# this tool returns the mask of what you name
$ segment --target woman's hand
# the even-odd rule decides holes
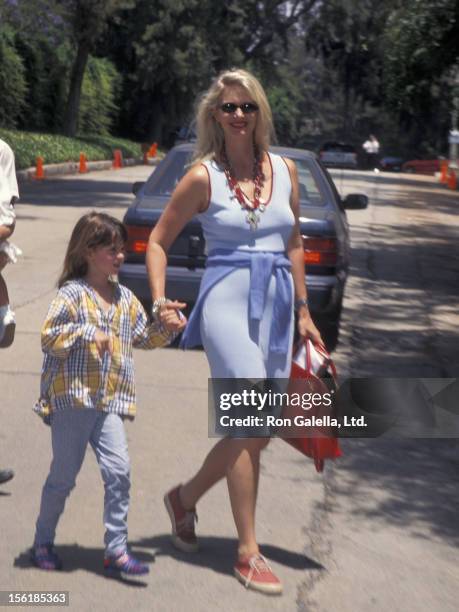
[[[298,331],[301,337],[305,339],[310,338],[313,343],[321,345],[325,347],[325,345],[319,331],[315,325],[311,317],[308,309],[304,307],[301,307],[298,313]]]
[[[98,329],[95,331],[94,341],[100,357],[102,358],[106,351],[111,355],[113,352],[113,342],[110,336],[109,336],[104,332]]]
[[[179,333],[185,328],[187,321],[186,317],[179,311],[186,307],[186,303],[175,301],[171,302],[168,302],[161,306],[159,314],[159,318],[161,323],[167,331]]]

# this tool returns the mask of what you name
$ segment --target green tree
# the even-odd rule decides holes
[[[79,129],[82,134],[95,134],[108,135],[114,119],[118,111],[117,101],[120,77],[112,63],[105,59],[90,57],[88,63],[83,82],[79,115]]]
[[[149,3],[152,14],[139,42],[135,44],[138,65],[137,74],[142,104],[151,104],[151,111],[148,116],[146,129],[149,140],[163,141],[170,130],[188,110],[197,93],[202,87],[211,71],[211,61],[202,29],[202,0],[157,0]]]
[[[24,64],[25,76],[28,87],[24,110],[18,127],[32,130],[53,131],[59,130],[62,124],[63,114],[67,94],[71,52],[70,45],[63,43],[57,46],[47,37],[37,33],[35,37],[30,37],[26,32],[19,32],[15,38],[16,46]]]
[[[27,92],[18,126],[24,128],[50,130],[61,129],[64,109],[68,90],[68,76],[72,58],[72,47],[70,41],[70,28],[65,16],[66,3],[58,0],[0,0],[0,19],[14,34],[14,41],[24,67],[24,75],[27,85]]]
[[[110,28],[99,49],[107,50],[123,77],[121,130],[125,131],[133,125],[137,135],[145,139],[169,143],[173,138],[173,130],[191,118],[197,94],[208,86],[212,77],[221,70],[235,66],[247,67],[255,72],[268,87],[276,85],[277,81],[274,55],[283,55],[289,40],[287,33],[294,30],[301,16],[316,4],[317,0],[291,2],[275,0],[227,0],[220,2],[209,0],[137,0],[135,8],[127,14],[122,12],[111,20]]]
[[[409,147],[431,154],[442,150],[446,153],[446,137],[450,121],[449,114],[452,103],[452,81],[450,77],[451,69],[459,60],[458,42],[459,38],[459,5],[456,0],[416,0],[410,3],[403,4],[392,11],[388,20],[384,39],[386,51],[383,76],[386,104],[396,115],[403,132],[409,136]]]
[[[15,127],[22,114],[26,103],[27,87],[23,62],[14,44],[14,34],[10,28],[4,27],[0,32],[0,125],[3,127]]]
[[[306,50],[313,56],[321,60],[324,68],[321,91],[318,95],[325,101],[332,101],[338,123],[336,130],[338,136],[348,140],[363,129],[375,129],[371,124],[377,122],[377,113],[372,113],[372,107],[381,105],[383,94],[381,87],[381,78],[384,54],[382,39],[387,19],[396,0],[388,0],[384,3],[373,0],[330,0],[320,6],[320,10],[312,21],[306,23]],[[331,117],[331,124],[337,122]]]
[[[71,26],[73,40],[76,47],[76,52],[71,71],[68,97],[64,121],[64,134],[73,136],[77,133],[80,99],[84,75],[89,56],[99,38],[106,27],[108,18],[117,11],[126,8],[132,7],[132,0],[65,0],[64,5],[64,17]]]

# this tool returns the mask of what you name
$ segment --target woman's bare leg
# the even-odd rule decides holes
[[[183,506],[187,509],[193,509],[202,495],[226,475],[233,514],[239,538],[239,555],[244,555],[257,553],[259,549],[255,538],[255,510],[259,476],[259,459],[261,450],[268,444],[270,438],[233,439],[226,438],[219,441],[208,454],[202,466],[196,475],[180,489],[180,496]]]
[[[257,495],[258,491],[261,442],[266,444],[269,440],[252,440],[259,444],[250,444],[242,449],[235,462],[228,467],[227,476],[227,481],[233,515],[239,538],[238,552],[239,556],[249,556],[259,553],[259,548],[256,540],[255,529],[255,516]]]
[[[184,508],[189,509],[194,508],[199,499],[215,484],[225,476],[230,455],[230,444],[231,440],[227,437],[217,442],[206,457],[201,467],[194,477],[181,487],[180,492],[180,498]]]

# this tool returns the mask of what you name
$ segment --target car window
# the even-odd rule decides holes
[[[341,197],[332,178],[327,169],[319,160],[318,163],[331,189],[340,208],[342,212],[345,212],[342,201]]]
[[[164,161],[149,178],[144,188],[144,195],[148,197],[170,197],[179,181],[188,170],[192,155],[192,151],[177,151]],[[294,159],[297,167],[299,182],[300,202],[302,205],[321,206],[326,202],[323,194],[320,189],[320,184],[316,178],[317,174],[321,170],[315,165],[313,169],[314,161],[301,158]],[[148,206],[148,200],[142,203]]]
[[[325,200],[320,188],[319,184],[312,170],[312,166],[313,162],[309,162],[304,159],[293,159],[297,168],[298,173],[300,202],[302,205],[319,206],[324,206]]]
[[[158,196],[163,197],[170,197],[176,186],[187,170],[192,155],[192,151],[177,151],[165,160],[149,178],[144,188],[144,195],[152,197]]]

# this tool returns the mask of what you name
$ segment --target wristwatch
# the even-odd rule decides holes
[[[308,299],[306,298],[302,298],[297,300],[296,300],[294,304],[294,308],[297,312],[302,306],[308,306]]]
[[[154,300],[151,311],[152,319],[157,322],[159,322],[159,316],[161,307],[165,304],[171,302],[171,300],[165,297],[161,297]]]

